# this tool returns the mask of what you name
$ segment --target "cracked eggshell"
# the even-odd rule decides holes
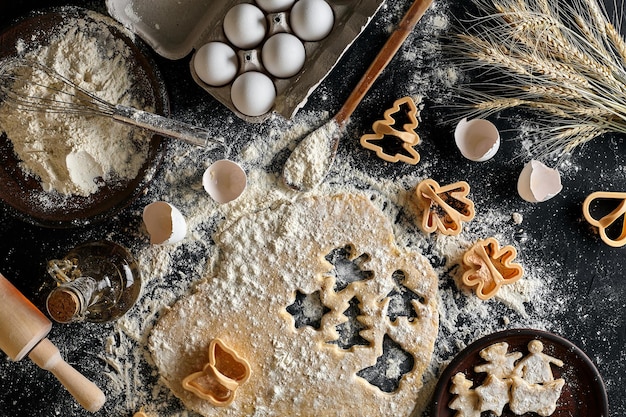
[[[185,219],[181,213],[177,208],[166,202],[162,201],[157,201],[146,206],[143,211],[143,220],[148,232],[150,236],[150,243],[160,245],[174,244],[182,240],[185,236],[187,232],[187,225]]]
[[[205,191],[210,195],[212,199],[221,204],[233,201],[241,195],[245,189],[247,184],[247,177],[245,171],[236,163],[232,161],[224,159],[215,162],[204,172],[202,181]]]
[[[533,203],[543,202],[553,197],[562,190],[561,178],[558,170],[550,168],[536,160],[530,160],[524,167],[519,176],[517,186],[519,195],[526,201]]]
[[[492,158],[496,154],[499,149],[500,143],[500,137],[499,132],[495,125],[487,120],[481,119],[474,119],[469,121],[465,118],[457,124],[454,135],[456,144],[464,157],[470,160],[478,162],[482,162]]]

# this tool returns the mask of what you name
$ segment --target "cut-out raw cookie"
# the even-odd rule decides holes
[[[206,400],[217,406],[227,406],[234,400],[238,387],[247,381],[250,375],[250,368],[248,362],[242,358],[232,349],[227,346],[219,339],[213,339],[209,345],[208,362],[204,367],[202,371],[192,373],[183,379],[182,384],[183,388]]]
[[[534,412],[542,416],[549,416],[555,411],[557,402],[565,383],[564,379],[560,378],[555,380],[552,372],[551,365],[562,367],[563,361],[543,353],[543,343],[537,340],[532,340],[528,345],[529,354],[517,364],[512,376],[511,399],[509,406],[514,413],[519,414]]]
[[[419,143],[421,137],[414,131],[418,124],[418,111],[414,100],[410,97],[404,97],[395,101],[393,107],[385,111],[384,115],[384,119],[375,121],[372,126],[374,133],[363,135],[360,140],[361,145],[365,148],[374,151],[378,157],[386,161],[394,163],[400,161],[414,165],[418,163],[420,159],[420,155],[413,147]],[[401,126],[395,126],[398,124],[397,119],[403,116],[409,120]],[[404,116],[405,108],[408,108]]]
[[[426,179],[417,185],[412,196],[412,201],[417,214],[421,219],[419,224],[422,230],[426,233],[432,233],[436,231],[446,235],[458,235],[462,230],[462,223],[471,221],[475,215],[474,203],[466,197],[471,189],[466,182],[462,181],[456,182],[445,186],[441,186],[435,181],[431,179]]]
[[[427,259],[419,253],[396,245],[390,220],[366,196],[341,194],[333,196],[308,196],[245,215],[225,225],[214,237],[219,252],[210,275],[195,287],[195,292],[181,299],[160,319],[151,332],[149,347],[162,378],[187,407],[207,417],[266,415],[312,417],[327,413],[344,417],[370,417],[409,416],[415,408],[422,385],[422,375],[430,362],[438,329],[437,289],[438,279]],[[216,407],[183,388],[182,379],[204,367],[209,342],[217,337],[249,362],[252,377],[237,389],[236,398],[226,407]],[[413,294],[410,311],[395,310],[391,318],[388,312],[393,294],[406,288]],[[310,315],[320,315],[319,325],[296,325],[297,298]],[[353,319],[360,324],[356,333],[342,334],[353,326],[344,326]]]
[[[476,286],[476,295],[480,298],[484,300],[491,298],[498,292],[502,285],[511,284],[519,280],[522,276],[524,272],[523,267],[519,264],[512,262],[517,254],[515,247],[508,245],[501,248],[498,242],[495,238],[491,237],[490,238],[479,241],[466,251],[463,257],[463,264],[466,270],[462,276],[462,280],[464,284],[471,288]]]
[[[541,416],[550,416],[555,412],[558,400],[565,382],[563,378],[555,379],[552,372],[552,366],[563,367],[563,361],[543,353],[544,346],[540,340],[533,340],[528,343],[528,354],[524,356],[521,352],[508,353],[508,344],[504,342],[492,345],[482,350],[479,355],[487,362],[474,368],[476,373],[488,373],[481,385],[472,390],[473,381],[467,379],[463,373],[456,374],[452,379],[452,385],[449,391],[456,396],[448,405],[450,409],[457,410],[456,417],[474,416],[479,417],[482,412],[490,411],[500,417],[506,404],[515,415],[526,415],[526,413],[535,413]]]
[[[608,245],[614,247],[621,247],[626,245],[626,192],[594,192],[587,197],[583,204],[583,213],[586,220],[592,225],[598,228],[601,239]],[[597,202],[601,202],[602,200],[613,203],[613,210],[598,219],[595,217],[591,206]],[[614,227],[620,231],[618,236],[610,235],[607,231]],[[621,227],[619,223],[621,220]]]

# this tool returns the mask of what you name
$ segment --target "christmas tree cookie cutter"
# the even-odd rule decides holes
[[[498,241],[495,238],[491,237],[486,239],[478,241],[469,249],[465,253],[463,257],[462,262],[466,270],[462,277],[462,282],[467,286],[471,288],[476,287],[476,294],[481,300],[486,300],[494,296],[504,284],[511,284],[519,280],[523,275],[524,271],[523,267],[519,264],[511,262],[517,255],[517,250],[512,246],[508,245],[501,248]]]
[[[420,159],[420,155],[414,148],[420,141],[420,137],[415,131],[418,125],[418,110],[413,98],[406,96],[395,101],[392,107],[384,112],[384,119],[375,121],[372,126],[374,133],[362,135],[360,143],[364,148],[375,152],[378,157],[388,162],[394,163],[400,161],[413,165],[417,164]],[[397,121],[394,116],[402,111],[403,106],[407,106],[409,110],[405,113],[408,118],[408,122],[403,124],[400,128],[396,128]],[[389,138],[397,138],[396,142],[394,145]]]
[[[425,233],[431,233],[438,230],[445,235],[458,235],[462,230],[462,223],[471,221],[475,215],[474,203],[466,197],[470,190],[469,184],[464,181],[456,182],[445,186],[441,186],[435,181],[431,179],[427,179],[418,184],[413,195],[419,212],[422,218],[419,225]]]
[[[626,192],[611,192],[599,191],[591,194],[586,198],[583,204],[583,214],[586,220],[592,225],[598,228],[601,239],[608,245],[614,247],[621,247],[626,245]],[[599,219],[594,216],[592,206],[600,200],[608,200],[616,202],[617,206],[611,211]],[[608,231],[614,225],[618,225],[617,222],[621,219],[622,223],[620,236],[614,238],[609,235]]]
[[[197,396],[210,402],[214,405],[222,407],[229,405],[234,400],[236,392],[239,386],[246,382],[250,376],[250,367],[247,361],[239,356],[237,352],[224,344],[221,339],[217,338],[211,341],[209,347],[209,361],[204,367],[202,371],[193,373],[183,379],[182,385],[185,389],[193,393]]]

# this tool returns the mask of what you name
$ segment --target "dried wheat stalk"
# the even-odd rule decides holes
[[[536,135],[542,139],[536,144],[537,157],[566,153],[594,138],[608,132],[626,133],[626,43],[615,26],[610,22],[604,9],[594,0],[473,0],[482,15],[465,23],[462,32],[456,35],[452,48],[463,57],[462,65],[470,70],[484,69],[483,78],[490,77],[489,81],[465,86],[459,91],[472,108],[467,117],[484,117],[508,108],[521,107],[538,111],[544,114]]]

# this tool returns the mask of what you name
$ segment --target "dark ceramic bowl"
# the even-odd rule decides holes
[[[86,225],[100,221],[118,212],[140,194],[150,182],[163,158],[164,150],[164,140],[159,136],[152,136],[147,157],[137,176],[132,179],[103,185],[98,191],[87,197],[77,196],[62,196],[56,193],[50,193],[43,190],[37,178],[25,174],[19,166],[19,161],[13,150],[10,138],[0,132],[0,198],[7,210],[17,217],[30,223],[42,226],[62,228]],[[156,113],[164,114],[169,112],[169,105],[164,84],[154,62],[149,57],[147,47],[139,41],[131,39],[123,28],[110,18],[103,16],[97,20],[99,25],[106,25],[113,35],[128,46],[132,54],[128,62],[135,80],[140,80],[133,85],[133,93],[154,107]],[[69,19],[92,19],[93,13],[80,8],[64,7],[34,13],[20,20],[0,33],[0,59],[16,55],[16,46],[19,39],[48,39],[57,27]]]
[[[474,373],[474,366],[486,362],[478,355],[481,350],[495,343],[506,342],[509,346],[508,352],[516,351],[524,354],[528,353],[527,344],[534,339],[542,342],[544,346],[543,352],[564,361],[563,367],[552,366],[553,373],[555,378],[565,378],[565,384],[552,417],[608,417],[608,401],[606,391],[601,376],[593,363],[578,347],[562,337],[543,331],[528,329],[511,329],[486,336],[474,342],[457,355],[445,369],[439,380],[432,399],[432,417],[454,417],[456,411],[449,408],[448,404],[455,398],[450,392],[452,377],[459,372],[465,373],[466,377],[474,382],[473,388],[477,386],[485,379],[485,373]],[[502,416],[517,416],[505,406]],[[483,416],[492,415],[485,412]]]

